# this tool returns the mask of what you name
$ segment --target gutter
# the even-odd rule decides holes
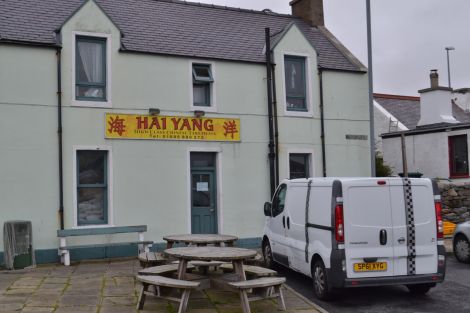
[[[62,98],[61,75],[61,47],[57,47],[57,53],[56,51],[57,61],[57,88],[58,120],[57,130],[58,138],[58,161],[59,183],[59,210],[58,212],[60,225],[60,229],[63,230],[64,228],[64,214],[63,179],[63,144],[62,111]]]
[[[321,144],[322,164],[322,171],[323,177],[327,177],[326,164],[326,154],[325,133],[324,108],[324,102],[323,81],[323,69],[319,67],[318,72],[319,78],[320,100],[320,112],[321,128],[321,132],[320,136],[321,140]]]

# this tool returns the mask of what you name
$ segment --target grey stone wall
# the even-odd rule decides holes
[[[460,183],[454,183],[446,181],[439,181],[438,184],[441,193],[442,203],[442,211],[443,219],[454,223],[458,223],[470,220],[470,182]]]

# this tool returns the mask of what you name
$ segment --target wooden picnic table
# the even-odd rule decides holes
[[[165,249],[164,253],[169,256],[179,259],[178,274],[178,279],[184,279],[189,260],[190,261],[194,260],[203,261],[213,261],[232,262],[234,271],[238,276],[238,281],[245,281],[246,279],[245,272],[243,266],[243,261],[255,256],[257,252],[256,251],[242,248],[226,247],[219,247],[205,246],[203,247],[185,247]]]
[[[218,246],[226,245],[233,246],[233,243],[239,238],[233,235],[213,234],[183,234],[179,235],[169,235],[162,238],[167,242],[167,247],[168,249],[172,248],[175,243],[184,243],[190,245],[205,246],[209,244],[214,244]]]

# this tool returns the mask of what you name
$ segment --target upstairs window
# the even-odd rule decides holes
[[[76,100],[95,101],[107,101],[107,96],[106,57],[106,38],[83,36],[76,36],[76,79],[75,94]]]
[[[307,105],[306,78],[306,61],[305,57],[291,56],[285,56],[284,63],[285,77],[286,107],[287,111],[299,111],[304,112],[308,111]]]
[[[310,154],[300,154],[297,153],[293,154],[289,154],[289,163],[290,179],[304,178],[308,178],[310,175],[310,170],[309,166],[310,162]]]
[[[212,102],[211,98],[211,93],[212,85],[214,81],[212,73],[211,65],[207,64],[192,64],[193,88],[193,106],[210,107]]]
[[[450,173],[450,177],[469,177],[468,156],[467,135],[460,135],[458,136],[452,136],[448,137],[449,143],[449,159]]]

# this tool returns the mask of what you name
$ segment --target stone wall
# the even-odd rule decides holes
[[[451,182],[445,181],[439,181],[438,184],[441,193],[442,203],[442,215],[444,220],[449,221],[454,223],[458,223],[470,220],[470,182],[460,183]]]

